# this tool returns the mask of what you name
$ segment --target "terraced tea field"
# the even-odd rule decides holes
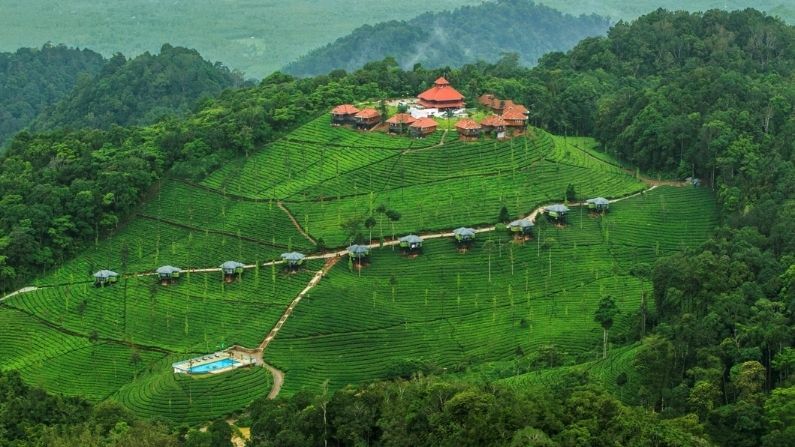
[[[32,281],[39,289],[13,296],[0,303],[0,351],[4,369],[19,370],[27,381],[67,395],[80,395],[94,401],[115,399],[139,414],[193,424],[228,413],[269,392],[273,381],[264,368],[245,369],[206,378],[173,375],[170,363],[235,344],[256,349],[270,332],[274,337],[263,353],[265,360],[286,372],[283,393],[319,389],[326,380],[331,388],[397,375],[418,364],[437,371],[506,360],[553,343],[581,362],[598,358],[602,334],[592,315],[601,295],[614,295],[625,317],[633,313],[649,283],[630,274],[633,265],[703,242],[716,223],[714,199],[707,189],[660,187],[641,193],[649,186],[591,148],[593,140],[555,137],[537,129],[513,140],[460,142],[454,132],[440,132],[421,140],[331,127],[324,116],[245,159],[231,162],[198,185],[166,180],[130,221],[110,237],[95,242],[78,257]],[[534,239],[517,245],[502,226],[490,232],[502,205],[515,217],[526,215],[541,205],[563,200],[568,185],[573,184],[579,197],[626,198],[612,204],[610,214],[596,218],[573,206],[567,227],[557,227],[538,219]],[[338,260],[350,236],[343,223],[372,238],[371,264],[359,271]],[[411,232],[438,233],[427,239],[421,257],[408,258],[389,245],[379,249],[379,240]],[[470,251],[460,254],[444,232],[463,225],[481,228]],[[293,249],[312,255],[300,273],[286,274],[273,260]],[[177,284],[162,287],[150,273],[164,263],[189,269]],[[228,259],[249,265],[240,281],[224,284],[217,266]],[[114,287],[94,288],[90,272],[107,267],[123,275]],[[323,254],[313,240],[322,238],[329,251]],[[385,209],[400,213],[400,219],[388,219]],[[375,217],[373,228],[362,227],[364,219]],[[626,317],[616,321],[619,328],[632,322]]]

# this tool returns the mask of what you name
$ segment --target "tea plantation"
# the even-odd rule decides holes
[[[173,374],[170,363],[235,345],[256,348],[325,262],[316,255],[297,273],[287,274],[275,261],[286,250],[318,255],[324,250],[312,241],[322,239],[329,251],[346,247],[353,227],[375,243],[368,264],[360,270],[340,261],[304,297],[264,352],[264,360],[285,372],[284,394],[305,389],[318,390],[327,380],[330,388],[406,374],[412,370],[463,372],[469,366],[515,359],[546,345],[557,345],[574,361],[588,366],[600,357],[601,329],[592,319],[599,297],[613,295],[622,312],[615,327],[628,328],[650,283],[632,267],[703,241],[716,223],[715,200],[706,188],[660,186],[653,189],[592,147],[592,139],[555,137],[539,129],[507,141],[460,142],[455,132],[438,132],[424,140],[330,127],[323,116],[247,158],[231,162],[198,185],[172,180],[164,181],[132,218],[107,239],[98,240],[77,257],[31,281],[39,289],[11,297],[0,303],[0,353],[4,369],[19,370],[27,381],[58,393],[83,396],[94,401],[115,399],[138,414],[194,424],[237,410],[270,391],[273,381],[266,369],[254,367],[201,378]],[[447,231],[459,226],[493,226],[503,205],[512,217],[520,217],[547,203],[562,202],[570,184],[579,197],[629,198],[612,203],[609,214],[597,217],[573,206],[566,226],[553,225],[538,217],[534,239],[516,243],[502,225],[481,234],[467,252],[457,250],[452,238],[426,239],[421,256],[408,257],[392,246],[378,248],[378,241],[413,232]],[[151,273],[165,263],[196,271],[184,273],[175,285],[162,286]],[[225,284],[217,267],[229,259],[249,264],[241,279]],[[104,268],[115,270],[123,276],[112,287],[94,288],[91,272]],[[515,378],[516,384],[537,380],[531,375]],[[362,222],[372,216],[376,224],[366,229]]]

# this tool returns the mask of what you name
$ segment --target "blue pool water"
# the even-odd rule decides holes
[[[230,358],[225,358],[220,360],[196,366],[190,368],[190,373],[197,374],[208,373],[218,369],[226,368],[231,366],[235,366],[239,364],[238,362]]]

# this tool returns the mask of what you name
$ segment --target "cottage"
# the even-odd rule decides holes
[[[567,214],[569,212],[569,208],[562,204],[554,204],[544,208],[544,213],[551,219],[558,222],[564,222]]]
[[[290,252],[286,253],[282,253],[281,257],[284,262],[287,269],[292,270],[296,270],[303,265],[305,259],[305,255],[301,253],[297,252]]]
[[[421,251],[423,239],[420,237],[412,234],[399,238],[399,244],[400,248],[406,251],[411,252]]]
[[[118,277],[118,273],[108,270],[101,270],[94,273],[93,275],[95,279],[95,287],[101,287],[111,285],[117,282]]]
[[[401,134],[408,130],[408,126],[415,122],[417,120],[410,115],[406,113],[399,113],[387,119],[386,123],[389,124],[389,132]]]
[[[380,123],[381,118],[381,114],[376,109],[372,108],[367,108],[360,111],[354,115],[354,122],[357,128],[362,129],[369,129]]]
[[[457,244],[462,245],[467,245],[474,241],[476,232],[473,228],[462,227],[454,230],[454,236]]]
[[[420,118],[413,122],[409,127],[411,135],[417,138],[421,138],[431,134],[437,130],[438,124],[434,119],[428,118]]]
[[[528,121],[527,115],[523,112],[524,107],[518,106],[512,106],[504,111],[501,116],[506,123],[506,126],[512,129],[516,133],[522,132],[526,128]]]
[[[338,125],[347,124],[354,124],[354,116],[359,113],[359,109],[354,106],[350,104],[343,104],[333,108],[331,112],[332,118],[332,124]]]
[[[166,285],[171,283],[180,277],[182,270],[179,268],[168,265],[159,267],[156,271],[156,275],[157,274],[161,284]]]
[[[485,132],[491,132],[495,134],[497,138],[504,138],[507,126],[507,122],[499,115],[489,115],[481,121],[482,131]]]
[[[236,261],[226,261],[219,267],[223,273],[225,282],[232,282],[235,278],[239,278],[242,274],[244,270],[244,264]]]
[[[351,260],[356,262],[360,267],[364,260],[368,257],[369,253],[369,247],[362,245],[357,245],[355,244],[347,247],[348,255]]]
[[[471,119],[460,119],[456,124],[456,130],[461,140],[473,140],[478,138],[483,127],[475,121]]]
[[[435,108],[443,111],[447,110],[464,108],[464,96],[454,88],[450,84],[444,77],[440,77],[434,82],[434,86],[418,95],[419,104],[426,108]]]
[[[513,235],[518,236],[526,236],[531,234],[535,224],[528,219],[520,219],[509,223],[506,227]]]
[[[599,212],[606,212],[609,208],[610,203],[608,199],[601,197],[586,200],[586,205],[590,211]]]

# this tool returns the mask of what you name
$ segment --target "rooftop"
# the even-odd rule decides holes
[[[356,114],[360,110],[351,104],[343,104],[337,106],[333,108],[331,113],[337,115],[341,115]]]

